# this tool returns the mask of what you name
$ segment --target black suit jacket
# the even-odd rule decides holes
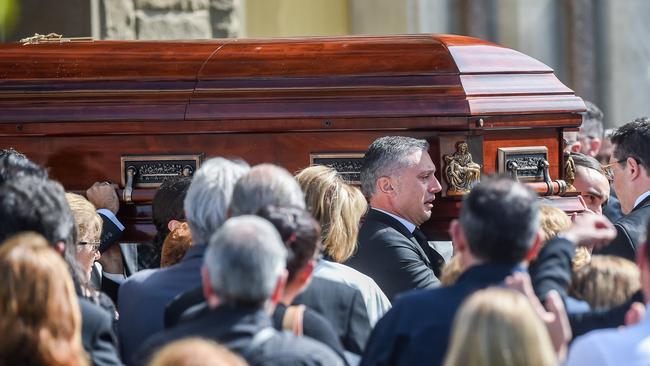
[[[360,291],[342,283],[329,280],[323,278],[313,277],[307,289],[295,299],[293,304],[303,304],[317,312],[330,322],[346,350],[361,355],[371,331],[371,328],[366,306]]]
[[[156,350],[173,341],[192,336],[203,338],[216,341],[233,351],[243,356],[251,366],[343,366],[343,360],[327,346],[308,337],[297,337],[288,332],[279,332],[273,329],[270,317],[263,310],[243,307],[237,308],[223,305],[215,309],[207,309],[199,314],[196,318],[185,321],[172,328],[156,334],[149,338],[136,354],[133,361],[133,365],[145,365],[147,360]]]
[[[607,246],[599,250],[594,252],[594,254],[606,254],[619,256],[635,262],[636,253],[638,246],[646,239],[640,236],[644,233],[650,218],[650,197],[648,197],[640,203],[628,214],[619,219],[614,225],[617,231],[617,237]]]
[[[371,209],[368,214],[365,222],[360,229],[357,252],[346,264],[371,277],[379,286],[392,302],[398,293],[416,288],[427,288],[434,287],[439,284],[439,280],[436,276],[444,264],[444,259],[433,248],[429,248],[435,263],[431,263],[429,258],[411,232],[407,228],[394,218],[379,211]]]
[[[112,317],[104,310],[100,307],[85,299],[79,299],[80,310],[82,317],[82,341],[84,348],[89,355],[93,365],[98,366],[104,366],[122,365],[117,352],[117,340],[112,327]]]

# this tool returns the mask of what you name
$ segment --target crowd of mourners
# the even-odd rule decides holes
[[[0,365],[149,365],[153,366],[330,365],[458,365],[650,365],[650,316],[645,313],[650,294],[650,251],[646,247],[650,214],[650,118],[640,118],[611,131],[603,131],[602,113],[589,102],[580,131],[565,134],[567,157],[575,174],[573,184],[585,208],[571,214],[559,209],[556,201],[542,198],[524,184],[504,176],[482,177],[462,199],[459,217],[449,224],[450,242],[430,241],[421,228],[437,208],[436,196],[442,189],[427,141],[403,136],[386,136],[373,141],[364,155],[359,185],[348,182],[332,167],[312,165],[294,174],[273,164],[250,165],[243,160],[215,157],[205,160],[192,177],[171,177],[161,184],[152,201],[152,215],[157,234],[150,243],[123,243],[116,185],[97,181],[84,192],[68,192],[41,167],[10,147],[0,152],[0,343]]]

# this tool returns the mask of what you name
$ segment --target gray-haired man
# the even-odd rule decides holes
[[[444,261],[443,257],[429,246],[424,235],[418,227],[429,219],[435,198],[435,194],[441,190],[441,185],[434,175],[436,168],[428,153],[429,144],[424,140],[398,136],[389,136],[377,139],[370,146],[364,157],[361,173],[362,192],[369,198],[371,208],[363,225],[360,230],[358,252],[346,263],[374,279],[388,297],[393,300],[396,294],[410,289],[432,287],[439,283],[438,277]]]

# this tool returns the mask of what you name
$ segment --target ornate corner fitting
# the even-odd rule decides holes
[[[468,145],[465,141],[461,141],[456,144],[456,151],[452,154],[443,156],[446,164],[444,172],[445,178],[448,184],[447,196],[459,196],[468,193],[474,185],[480,181],[481,171],[481,165],[474,163]]]
[[[576,168],[575,164],[569,152],[564,154],[565,159],[564,170],[564,177],[567,184],[567,191],[571,192],[576,190],[573,185],[576,175]]]

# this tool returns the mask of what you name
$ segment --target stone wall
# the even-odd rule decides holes
[[[241,34],[240,18],[239,14],[241,6],[241,0],[99,0],[99,6],[99,38],[104,39],[199,39],[237,37]]]

